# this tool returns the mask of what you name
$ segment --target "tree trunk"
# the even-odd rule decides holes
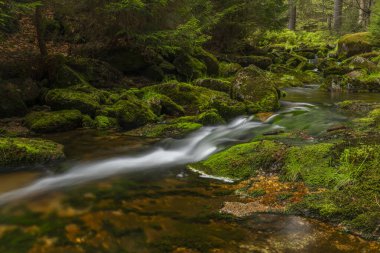
[[[44,36],[44,27],[43,23],[42,6],[37,6],[35,10],[35,25],[37,41],[41,56],[44,58],[45,58],[48,56],[48,52],[45,39]]]
[[[289,3],[289,18],[288,29],[293,30],[297,29],[296,28],[297,12],[295,0],[290,0]]]
[[[343,0],[334,0],[334,28],[335,32],[340,32],[342,24],[342,20],[343,4]]]

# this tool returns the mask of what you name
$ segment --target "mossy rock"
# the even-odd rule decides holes
[[[338,42],[338,54],[342,56],[349,57],[359,54],[366,53],[371,51],[373,46],[371,42],[370,32],[360,32],[362,33],[348,34],[340,38]]]
[[[215,56],[209,52],[201,48],[198,48],[195,52],[194,56],[202,62],[204,63],[207,69],[207,74],[210,76],[219,76],[220,72],[219,62]]]
[[[148,78],[152,80],[160,82],[161,81],[165,78],[165,74],[164,70],[160,68],[160,67],[156,65],[151,65],[153,66],[150,66],[144,70],[142,72],[143,76]]]
[[[102,112],[105,116],[115,118],[117,119],[120,126],[124,129],[131,129],[139,127],[151,122],[157,121],[157,117],[146,103],[138,99],[132,95],[130,95],[127,100],[121,100],[114,104],[103,109]]]
[[[102,61],[94,59],[79,57],[71,57],[66,59],[66,64],[71,68],[79,73],[81,77],[93,86],[97,88],[105,88],[126,87],[126,84],[122,80],[124,75],[120,71],[110,65],[109,63]],[[67,87],[66,85],[62,87]]]
[[[367,114],[371,111],[376,108],[380,108],[380,103],[375,103],[377,102],[372,103],[360,100],[348,100],[341,102],[337,103],[337,107],[341,110],[347,113],[359,115],[363,115]]]
[[[251,66],[243,69],[238,73],[236,78],[232,84],[232,96],[238,99],[242,99],[251,103],[254,103],[257,108],[257,112],[262,111],[273,111],[279,109],[279,93],[275,87],[268,74],[257,67],[251,65]]]
[[[146,87],[142,89],[145,93],[152,92],[162,94],[168,97],[177,104],[182,106],[187,114],[196,114],[213,109],[217,109],[218,113],[225,119],[229,119],[246,113],[246,108],[245,103],[232,100],[227,93],[212,90],[202,87],[195,86],[185,83],[172,82]]]
[[[28,167],[43,163],[49,162],[57,160],[64,158],[63,146],[54,142],[46,140],[39,139],[17,138],[0,138],[0,165],[5,173],[9,167],[10,168],[28,166]]]
[[[50,106],[55,110],[74,109],[81,111],[82,113],[94,116],[96,112],[100,107],[99,103],[101,100],[99,96],[91,91],[89,92],[85,92],[77,90],[67,89],[54,89],[49,91],[45,97],[46,104]]]
[[[152,63],[149,61],[147,59],[139,49],[135,48],[129,48],[119,47],[121,48],[103,49],[99,55],[100,59],[104,60],[120,71],[125,74],[135,74],[140,72],[150,66]]]
[[[149,124],[141,128],[136,129],[127,133],[130,135],[134,135],[147,137],[152,138],[180,138],[192,132],[197,130],[202,127],[202,124],[196,123],[198,122],[187,121],[187,119],[182,120],[174,120],[162,123],[154,124]]]
[[[146,92],[148,93],[144,94],[143,100],[147,102],[150,107],[156,115],[160,115],[164,114],[174,116],[180,116],[185,114],[185,112],[184,108],[176,103],[171,99],[168,96],[161,94],[153,92]]]
[[[26,116],[24,121],[26,126],[33,131],[39,133],[61,132],[66,131],[72,130],[82,126],[82,115],[80,111],[76,110],[62,110],[64,111],[42,112],[31,112]]]
[[[213,90],[224,92],[229,94],[231,91],[231,82],[223,79],[207,78],[201,78],[194,81],[194,83],[195,85]]]
[[[1,83],[0,84],[0,118],[3,118],[17,116],[22,116],[26,114],[27,112],[27,108],[19,92],[14,88],[13,87],[15,86],[9,86],[5,84]]]
[[[242,69],[242,66],[240,64],[236,63],[221,62],[220,65],[220,73],[222,77],[230,77],[235,75],[238,71]]]
[[[198,122],[205,126],[212,125],[217,125],[224,124],[225,122],[225,120],[221,117],[217,111],[218,110],[210,110],[199,115],[198,118]]]
[[[269,172],[270,171],[277,170],[282,164],[284,155],[286,148],[283,144],[270,141],[258,141],[234,146],[226,150],[211,156],[207,160],[189,165],[193,169],[201,171],[211,175],[230,178],[233,179],[242,179],[254,176],[261,171]]]
[[[176,58],[173,63],[176,68],[177,72],[185,79],[183,80],[191,80],[199,78],[205,75],[207,71],[207,68],[205,64],[199,60],[187,54],[182,54]]]
[[[97,116],[94,121],[95,127],[98,129],[115,129],[119,128],[118,122],[116,118],[114,118],[103,116]]]
[[[233,58],[235,62],[242,66],[243,67],[247,67],[252,64],[262,69],[268,69],[271,64],[273,64],[272,59],[268,57],[264,56],[238,56]]]

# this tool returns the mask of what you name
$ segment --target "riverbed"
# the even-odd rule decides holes
[[[335,125],[350,121],[350,116],[338,112],[333,103],[351,98],[350,94],[326,94],[313,85],[303,88],[290,88],[279,112],[262,121],[258,118],[242,117],[224,126],[204,128],[180,140],[163,140],[130,136],[124,133],[83,130],[44,136],[65,145],[66,161],[51,168],[47,167],[45,172],[20,172],[3,175],[0,180],[1,189],[0,252],[55,252],[201,252],[380,252],[380,245],[349,234],[336,227],[317,221],[294,216],[274,214],[258,214],[242,218],[219,213],[224,202],[239,200],[234,194],[230,183],[220,180],[201,177],[197,174],[186,169],[186,164],[204,159],[211,154],[237,143],[245,142],[260,134],[276,130],[287,131],[294,130],[305,131],[309,137],[317,136]],[[379,101],[380,95],[359,95],[360,100]],[[313,137],[303,141],[313,142]]]

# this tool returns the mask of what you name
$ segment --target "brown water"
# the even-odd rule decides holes
[[[218,213],[224,202],[238,200],[232,193],[230,185],[219,181],[204,179],[188,171],[182,165],[170,168],[159,168],[133,172],[102,179],[88,183],[42,193],[23,200],[11,201],[0,208],[0,252],[9,253],[29,252],[34,253],[83,253],[109,252],[113,253],[134,252],[310,252],[380,252],[380,245],[374,242],[366,241],[320,222],[293,216],[269,214],[260,214],[244,218],[236,218]],[[92,161],[122,155],[133,156],[156,144],[157,140],[132,137],[123,134],[81,130],[62,134],[50,135],[48,137],[65,145],[68,160],[60,166],[60,170],[64,170],[82,161]],[[320,130],[338,121],[345,121],[344,117],[324,107],[309,113],[305,113],[290,119],[286,115],[278,120],[285,128],[312,128],[303,122],[294,123],[295,119],[299,121],[313,120]],[[0,192],[18,188],[46,174],[30,173],[2,175],[0,182]],[[299,101],[293,93],[289,93],[289,101]],[[326,98],[320,98],[319,103]]]

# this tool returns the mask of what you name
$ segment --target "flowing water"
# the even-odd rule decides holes
[[[107,133],[85,130],[46,136],[65,145],[68,160],[59,166],[60,174],[15,173],[1,177],[0,198],[1,209],[0,228],[0,252],[163,252],[380,252],[379,245],[339,231],[328,225],[315,221],[292,216],[262,214],[244,218],[234,218],[217,213],[224,201],[236,200],[228,183],[211,178],[205,178],[186,170],[185,164],[198,161],[233,144],[249,141],[253,137],[267,132],[281,130],[287,131],[292,130],[305,131],[309,136],[319,135],[332,126],[348,120],[346,116],[335,111],[333,103],[347,98],[349,95],[334,97],[321,92],[315,87],[287,89],[288,95],[280,111],[262,122],[254,118],[241,117],[223,126],[205,127],[181,140],[162,140],[133,137],[119,133]],[[370,95],[359,99],[376,100],[380,96]]]

